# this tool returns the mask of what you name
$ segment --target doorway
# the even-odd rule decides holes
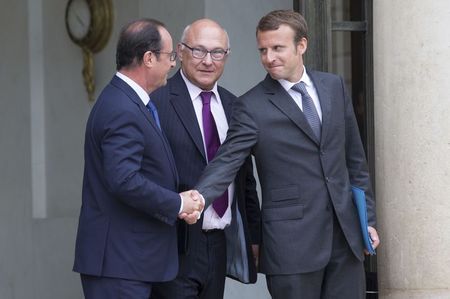
[[[373,5],[372,0],[294,0],[294,9],[302,14],[308,22],[308,50],[305,56],[305,65],[311,69],[339,74],[343,77],[352,100],[371,175],[373,189],[375,190],[374,171],[375,160],[374,151],[373,74],[373,20],[372,15]],[[376,256],[367,257],[365,262],[367,289],[366,298],[371,299],[378,298]]]

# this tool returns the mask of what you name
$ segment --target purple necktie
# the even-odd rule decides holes
[[[220,145],[220,141],[217,129],[211,110],[210,103],[212,94],[211,90],[207,92],[201,92],[200,95],[203,105],[202,111],[203,125],[204,136],[207,153],[207,158],[208,162],[213,159]],[[212,205],[219,217],[222,217],[228,207],[228,189],[223,194],[214,200]]]

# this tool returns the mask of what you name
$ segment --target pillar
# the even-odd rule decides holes
[[[434,298],[450,298],[450,91],[450,40],[447,35],[450,24],[450,2],[442,0],[424,2],[417,0],[376,0],[374,4],[375,143],[378,228],[381,235],[382,244],[378,251],[378,270],[380,298]]]

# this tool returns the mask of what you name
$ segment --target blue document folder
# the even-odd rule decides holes
[[[365,247],[371,256],[376,254],[374,249],[372,246],[372,241],[369,234],[368,229],[367,209],[365,192],[362,189],[352,186],[352,190],[353,198],[358,214],[360,222],[360,225],[364,242]]]

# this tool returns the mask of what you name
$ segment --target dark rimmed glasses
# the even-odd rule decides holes
[[[180,43],[184,46],[190,50],[191,50],[193,58],[202,59],[209,53],[211,57],[212,60],[219,61],[223,60],[228,54],[230,50],[228,49],[217,48],[209,51],[204,48],[201,48],[191,47],[184,43]]]
[[[163,52],[158,50],[154,50],[156,51],[152,51],[155,53],[160,54],[165,54],[169,55],[170,62],[171,61],[175,61],[177,58],[177,53],[176,51],[168,52]]]

